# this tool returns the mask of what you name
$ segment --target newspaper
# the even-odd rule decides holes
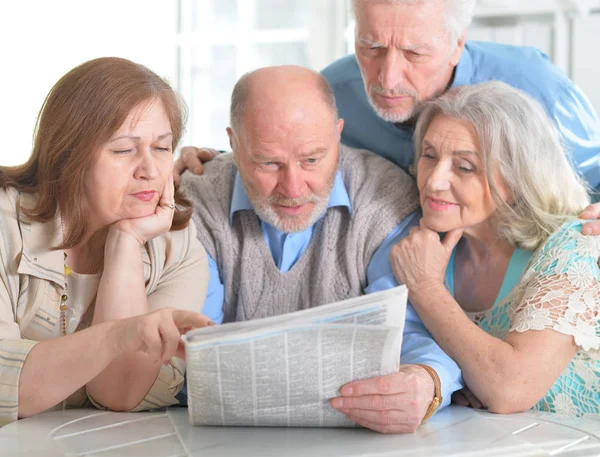
[[[339,302],[284,315],[199,329],[189,332],[184,337],[186,352],[188,383],[188,403],[190,423],[196,425],[245,426],[331,427],[350,427],[354,426],[347,416],[330,407],[329,400],[339,395],[339,388],[347,382],[398,372],[408,290],[403,286],[392,289]]]

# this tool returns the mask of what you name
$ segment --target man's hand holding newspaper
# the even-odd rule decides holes
[[[367,428],[383,433],[410,433],[415,431],[421,423],[434,395],[434,386],[432,378],[422,367],[415,365],[401,365],[399,372],[347,384],[340,389],[341,396],[331,400],[331,405],[348,416],[352,421]]]
[[[407,294],[405,286],[280,316],[195,330],[185,335],[187,367],[190,423],[199,425],[352,427],[356,423],[381,432],[413,431],[423,417],[422,404],[426,409],[432,398],[433,387],[431,382],[420,382],[427,372],[416,366],[399,367]],[[415,383],[422,387],[415,389]]]

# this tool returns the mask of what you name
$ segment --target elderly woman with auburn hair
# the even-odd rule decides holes
[[[67,73],[48,94],[38,120],[34,148],[29,161],[20,167],[0,167],[0,425],[56,407],[79,407],[89,404],[120,411],[149,409],[177,403],[175,396],[183,386],[185,365],[179,336],[189,329],[211,324],[201,313],[208,283],[207,255],[196,240],[190,206],[173,187],[173,151],[184,128],[184,111],[177,95],[169,85],[146,67],[118,58],[99,58],[85,63]]]
[[[518,412],[532,408],[572,416],[598,417],[600,410],[600,270],[597,263],[600,256],[600,236],[582,236],[583,222],[575,217],[589,202],[587,190],[568,163],[557,134],[542,108],[525,94],[502,83],[491,83],[453,89],[427,105],[418,120],[415,136],[417,178],[423,216],[419,225],[392,250],[391,260],[398,281],[407,285],[411,302],[438,343],[461,367],[468,390],[456,399],[461,403],[487,407],[494,412]],[[445,232],[442,240],[437,232]]]

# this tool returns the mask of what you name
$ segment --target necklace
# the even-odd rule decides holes
[[[66,263],[67,255],[68,254],[64,253],[64,271],[65,281],[64,292],[61,297],[60,311],[61,331],[62,335],[66,337],[67,329],[66,312],[68,308],[67,303],[68,297],[67,293],[68,287],[66,278],[71,274],[71,270]]]

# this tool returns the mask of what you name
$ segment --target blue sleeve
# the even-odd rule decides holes
[[[430,366],[437,372],[440,379],[443,400],[441,407],[447,406],[450,402],[452,393],[464,386],[461,372],[458,366],[438,345],[425,327],[412,305],[408,302],[406,310],[406,316],[401,353],[401,364],[414,364],[418,363]],[[368,268],[368,285],[365,292],[371,293],[399,286],[392,271],[389,256],[392,246],[405,237],[413,226],[418,225],[421,216],[419,212],[415,212],[401,223],[386,239],[375,254]]]
[[[436,371],[440,379],[443,400],[441,407],[449,405],[452,393],[462,388],[464,385],[461,371],[457,364],[441,349],[427,330],[410,302],[407,304],[406,317],[401,354],[401,362],[404,364],[414,364],[418,363],[428,365]]]
[[[369,288],[381,278],[391,275],[393,278],[393,273],[389,259],[392,247],[409,234],[410,231],[413,227],[418,226],[421,218],[421,213],[419,209],[408,216],[395,227],[382,243],[380,247],[375,251],[367,269],[367,285],[366,293],[370,293]],[[377,290],[382,290],[396,286],[381,287]]]
[[[224,287],[221,281],[217,265],[210,255],[207,254],[209,269],[209,281],[206,300],[205,301],[202,313],[218,324],[222,324],[223,318]]]
[[[591,187],[600,190],[600,121],[589,100],[579,88],[570,83],[564,85],[563,90],[552,95],[554,102],[551,115],[560,134],[566,150],[575,166],[583,175]]]

